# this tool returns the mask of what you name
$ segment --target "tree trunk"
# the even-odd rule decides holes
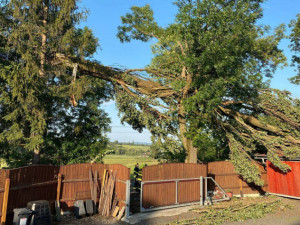
[[[198,149],[193,146],[192,140],[187,139],[187,156],[185,162],[186,163],[197,163],[197,159],[198,159],[197,157]]]
[[[46,57],[47,45],[46,47],[47,41],[47,30],[46,25],[47,27],[48,9],[49,2],[50,1],[46,0],[44,4],[45,4],[44,8],[43,9],[43,17],[44,17],[42,21],[43,23],[43,30],[41,34],[41,41],[42,39],[41,45],[40,60],[40,64],[39,75],[42,77],[46,76],[45,75],[45,67]]]
[[[193,145],[192,140],[191,140],[186,137],[185,136],[186,130],[187,132],[186,126],[185,111],[183,106],[180,102],[179,107],[178,115],[179,123],[180,133],[184,147],[187,153],[187,156],[185,160],[185,163],[197,163],[197,154],[198,150]]]
[[[192,140],[189,139],[185,137],[185,134],[187,130],[186,125],[186,113],[183,104],[183,100],[188,97],[188,93],[190,89],[192,81],[192,75],[191,73],[187,73],[187,67],[183,67],[182,70],[181,77],[187,81],[186,85],[183,89],[183,92],[182,99],[179,99],[178,110],[178,116],[180,131],[181,136],[184,147],[186,149],[187,155],[186,160],[185,158],[185,163],[197,163],[197,154],[198,150],[193,145]]]
[[[35,164],[40,164],[40,149],[38,145],[34,150],[33,153],[33,158],[32,163]]]

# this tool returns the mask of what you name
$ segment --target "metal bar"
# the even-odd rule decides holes
[[[143,212],[143,203],[142,205],[143,197],[143,188],[144,182],[141,182],[141,186],[140,190],[141,188],[140,193],[140,212]]]
[[[296,199],[300,199],[300,197],[293,196],[280,194],[274,193],[269,193],[270,195],[274,195],[278,196],[291,198]]]
[[[211,177],[208,177],[208,179],[211,179],[220,189],[220,190],[224,192],[228,199],[229,198],[230,199],[226,192],[222,189],[218,183]]]
[[[126,205],[125,218],[128,218],[130,213],[130,180],[127,180],[126,187]]]
[[[175,200],[176,198],[175,204],[178,204],[178,181],[176,181],[176,191],[175,195],[176,193]]]
[[[221,199],[212,199],[213,202],[217,202],[230,200],[230,198],[228,197]]]
[[[186,179],[180,179],[166,180],[151,181],[143,181],[144,184],[149,183],[156,183],[171,182],[182,181],[186,181],[199,180],[199,178],[188,178]]]
[[[208,188],[207,183],[208,183],[207,180],[209,178],[205,177],[205,200],[207,197]]]
[[[147,209],[145,208],[141,208],[140,212],[146,212],[159,210],[173,208],[186,206],[198,204],[200,203],[197,201],[195,202],[180,204],[178,204],[167,206],[152,208]]]
[[[203,178],[201,175],[200,180],[200,205],[203,206]]]

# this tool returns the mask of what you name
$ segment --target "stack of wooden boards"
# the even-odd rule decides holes
[[[89,175],[90,179],[90,184],[92,200],[96,203],[97,201],[97,194],[99,197],[99,202],[98,211],[100,215],[105,216],[110,216],[117,217],[118,220],[121,219],[125,211],[125,206],[120,209],[119,205],[118,207],[119,201],[117,195],[115,191],[116,179],[116,174],[118,173],[112,171],[104,170],[103,177],[101,185],[101,191],[98,184],[98,172],[96,171],[95,170],[94,175],[90,169]],[[100,196],[98,191],[98,190],[100,190]]]

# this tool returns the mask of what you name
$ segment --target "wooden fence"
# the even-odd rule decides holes
[[[201,176],[206,177],[211,177],[226,191],[232,191],[234,195],[262,194],[268,190],[268,186],[267,173],[263,166],[259,166],[265,185],[263,188],[255,186],[254,184],[249,184],[246,182],[235,172],[234,167],[231,162],[225,161],[215,162],[205,164],[188,164],[182,163],[166,164],[144,167],[142,177],[143,184],[142,197],[142,208],[147,209],[154,207],[161,207],[200,201],[200,180],[195,180]],[[197,178],[193,180],[185,180],[183,179]],[[180,180],[177,185],[176,180]]]
[[[191,202],[200,201],[200,176],[206,176],[207,172],[207,165],[201,164],[171,163],[173,164],[164,164],[152,166],[144,167],[142,177],[144,182],[146,182],[143,186],[142,197],[142,204],[143,208],[157,207],[161,207],[170,205],[181,204]],[[166,180],[180,180],[177,185],[175,181],[165,181]],[[187,180],[191,178],[198,178],[199,180]],[[146,181],[163,181],[158,183],[156,182],[148,182]],[[176,188],[177,190],[177,197],[176,194]]]
[[[218,184],[225,190],[229,191],[229,190],[233,192],[233,195],[256,194],[262,194],[267,191],[268,191],[268,186],[267,173],[263,166],[259,166],[262,177],[261,177],[264,181],[264,187],[258,187],[253,184],[250,184],[243,180],[240,175],[236,173],[234,167],[232,163],[227,161],[221,161],[219,162],[214,162],[208,163],[208,175],[209,177],[213,177]]]
[[[117,172],[117,178],[116,185],[115,189],[117,194],[120,201],[120,205],[124,206],[126,199],[126,186],[127,180],[130,180],[130,169],[122,165],[110,164],[90,164],[78,164],[61,166],[59,172],[59,173],[63,175],[62,184],[61,202],[61,206],[63,210],[72,210],[75,201],[81,199],[91,199],[90,191],[89,176],[89,171],[92,169],[93,173],[98,170],[99,176],[98,184],[101,190],[101,182],[103,175],[104,169],[108,170],[112,170]],[[100,192],[96,194],[99,196]]]
[[[10,184],[8,200],[7,217],[7,224],[12,224],[13,209],[16,208],[26,207],[27,202],[37,200],[49,200],[52,210],[56,199],[58,174],[62,174],[62,190],[60,198],[62,210],[73,210],[74,201],[81,199],[91,199],[89,177],[89,171],[92,170],[93,172],[98,171],[100,176],[98,180],[100,189],[104,169],[117,171],[116,192],[120,201],[120,205],[125,205],[127,191],[126,184],[130,178],[130,169],[122,165],[90,164],[73,164],[75,165],[57,166],[37,165],[8,170],[0,169],[0,212],[2,212],[5,179],[10,178]]]

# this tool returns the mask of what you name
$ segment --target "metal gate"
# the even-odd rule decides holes
[[[180,179],[176,179],[153,181],[147,181],[141,182],[140,205],[140,212],[143,212],[183,206],[194,204],[198,204],[202,205],[206,202],[212,202],[228,200],[230,199],[226,192],[218,185],[212,177],[202,177],[197,178]]]

